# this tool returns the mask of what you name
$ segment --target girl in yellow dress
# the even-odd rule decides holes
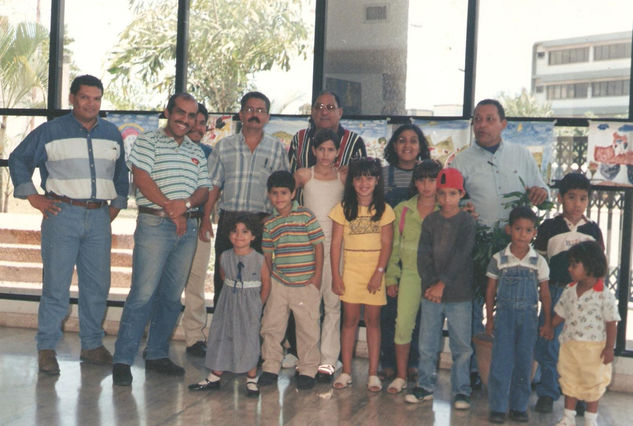
[[[364,310],[369,360],[368,389],[373,392],[379,392],[383,387],[377,375],[380,347],[380,311],[382,306],[386,304],[384,273],[391,251],[393,232],[392,223],[396,218],[391,208],[384,200],[384,189],[381,162],[377,159],[364,158],[350,162],[342,202],[334,207],[329,215],[333,222],[331,246],[332,290],[341,297],[343,304],[343,324],[341,332],[341,354],[343,366],[342,372],[334,382],[334,387],[340,389],[350,385],[352,381],[351,373],[354,344],[362,306]],[[341,272],[341,253],[343,253],[343,267]]]

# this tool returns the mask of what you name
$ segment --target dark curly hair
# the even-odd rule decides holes
[[[397,165],[399,160],[395,151],[394,145],[402,133],[407,130],[412,130],[417,134],[420,146],[418,158],[420,160],[430,158],[430,155],[426,139],[421,129],[416,124],[405,124],[396,129],[384,150],[384,158],[390,165],[395,166]]]

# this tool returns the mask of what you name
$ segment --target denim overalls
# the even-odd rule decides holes
[[[509,263],[509,259],[504,250],[500,255],[499,270],[496,299],[496,311],[494,325],[494,338],[489,380],[489,399],[490,411],[506,413],[508,409],[508,401],[510,410],[526,411],[531,390],[530,385],[533,360],[533,351],[537,336],[538,320],[537,312],[538,296],[537,255],[529,256],[528,261],[534,268],[519,266],[503,267]]]

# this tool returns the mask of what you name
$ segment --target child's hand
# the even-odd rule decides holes
[[[339,276],[333,276],[332,279],[332,292],[339,296],[341,296],[344,294],[345,290],[344,284],[342,278]]]
[[[375,271],[372,276],[367,286],[367,290],[368,290],[370,294],[375,294],[380,288],[382,283],[382,279],[383,273],[379,272],[380,271]]]
[[[490,336],[493,336],[494,328],[494,319],[492,318],[489,319],[488,318],[485,326],[485,333]]]
[[[387,293],[388,296],[394,298],[392,297],[396,297],[398,294],[398,285],[392,285],[386,287]]]
[[[539,335],[545,339],[550,340],[552,340],[554,336],[554,330],[551,324],[545,324],[540,328],[539,333]]]
[[[437,283],[429,287],[425,292],[424,297],[430,301],[434,303],[441,303],[444,289],[445,285],[442,281],[438,281]]]
[[[315,288],[320,290],[321,284],[321,277],[319,276],[314,275],[313,277],[306,281],[306,285],[313,285]]]
[[[601,358],[603,359],[603,363],[606,365],[610,363],[614,360],[614,351],[613,347],[605,347],[601,353]]]

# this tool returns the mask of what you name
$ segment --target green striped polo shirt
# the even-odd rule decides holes
[[[180,145],[171,137],[166,134],[161,129],[140,134],[134,143],[127,163],[130,169],[134,166],[148,173],[164,195],[171,200],[188,198],[198,187],[211,187],[207,166],[207,160],[201,148],[186,136]],[[160,209],[161,207],[155,204],[145,197],[140,190],[136,187],[136,201],[138,206]]]
[[[316,265],[314,246],[323,242],[324,234],[316,218],[310,210],[300,206],[295,200],[290,213],[286,216],[282,216],[275,210],[273,216],[265,222],[262,243],[263,253],[273,253],[273,276],[278,280],[287,285],[301,285],[314,275]]]

